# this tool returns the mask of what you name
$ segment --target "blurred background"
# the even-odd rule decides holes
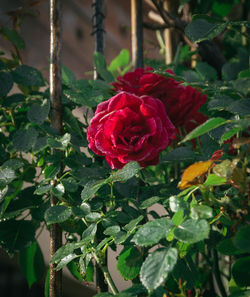
[[[14,11],[22,10],[24,16],[21,25],[21,35],[24,39],[26,44],[26,49],[21,53],[24,64],[31,65],[43,71],[44,76],[48,72],[49,46],[49,0],[39,1],[1,0],[0,9],[0,25],[8,26],[12,27],[12,20],[11,16]],[[92,4],[92,0],[63,0],[63,49],[62,60],[64,65],[71,69],[78,78],[82,78],[86,76],[86,72],[92,71],[93,67],[92,59],[94,50],[94,42],[92,24],[92,17],[93,11]],[[131,44],[130,37],[130,0],[109,0],[104,2],[105,22],[105,56],[108,63],[125,48],[130,50]],[[144,35],[145,51],[148,58],[161,58],[157,41],[155,39],[155,33],[145,29]],[[1,38],[0,43],[0,47],[6,51],[10,43]],[[144,4],[144,15],[146,16],[150,7]],[[87,75],[91,76],[91,72]]]

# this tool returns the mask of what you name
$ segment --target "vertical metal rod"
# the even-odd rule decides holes
[[[103,0],[93,0],[93,5],[92,3],[93,11],[93,20],[92,18],[93,24],[93,30],[92,34],[94,35],[95,45],[95,52],[100,52],[98,53],[104,54],[104,31],[105,33],[104,26],[104,22],[105,18],[103,10]],[[95,69],[94,70],[94,79],[98,79],[98,75]]]
[[[133,64],[136,68],[140,67],[143,68],[144,66],[143,53],[143,31],[142,10],[142,0],[131,0],[131,36],[132,56],[132,60]]]
[[[50,116],[51,122],[51,126],[57,130],[59,134],[62,134],[62,118],[61,95],[62,90],[61,81],[61,58],[62,36],[62,26],[61,22],[62,18],[62,0],[50,0],[50,79],[49,77],[50,85],[50,90],[51,112]],[[55,264],[50,264],[50,272],[49,297],[62,297],[62,271],[55,271]],[[54,255],[58,248],[62,247],[62,233],[60,227],[56,224],[52,224],[50,227],[50,259]],[[51,206],[55,206],[57,202],[57,198],[53,195],[51,195],[50,200]]]
[[[95,44],[95,52],[100,52],[98,53],[104,54],[104,32],[105,34],[104,25],[105,16],[104,13],[104,4],[103,0],[93,0],[92,6],[93,8],[93,32]],[[96,267],[96,281],[97,293],[106,292],[108,292],[108,286],[106,282],[105,281],[104,274],[103,272],[96,262],[95,269]],[[94,79],[101,79],[98,75],[98,74],[95,68],[94,71]],[[108,255],[106,251],[106,263],[104,264],[107,264],[107,259]]]

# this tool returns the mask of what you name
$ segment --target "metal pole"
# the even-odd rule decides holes
[[[62,18],[62,0],[50,0],[50,80],[50,90],[51,112],[50,116],[51,122],[51,126],[57,130],[59,134],[62,134],[62,119],[61,96],[62,89],[61,82],[61,56],[62,34],[62,26],[61,22]],[[62,271],[55,271],[55,264],[50,264],[50,272],[49,297],[62,297]],[[52,224],[50,227],[50,258],[52,258],[55,253],[62,245],[62,233],[60,227],[56,224]],[[51,206],[55,206],[57,202],[57,198],[53,195],[51,195],[50,200]]]
[[[133,64],[136,68],[140,67],[142,68],[144,67],[143,54],[143,31],[142,10],[142,0],[131,0],[131,35],[132,55],[132,60]]]
[[[93,16],[92,20],[93,24],[93,30],[92,35],[94,35],[95,45],[95,52],[100,52],[98,53],[104,54],[104,32],[105,34],[104,28],[104,24],[105,16],[103,12],[103,0],[93,0],[93,5],[92,3],[93,11]],[[94,79],[95,79],[99,78],[97,73],[95,69],[94,71]]]

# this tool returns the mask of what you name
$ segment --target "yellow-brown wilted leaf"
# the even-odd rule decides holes
[[[199,183],[198,177],[199,177],[206,173],[209,169],[213,163],[214,162],[210,160],[208,161],[203,161],[197,162],[189,166],[184,172],[182,176],[182,178],[178,186],[181,190],[182,190],[191,186]]]

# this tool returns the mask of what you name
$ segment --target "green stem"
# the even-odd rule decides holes
[[[114,185],[112,181],[110,184],[110,207],[111,205],[110,209],[111,207],[110,211],[111,210],[115,208],[115,202],[114,189]]]
[[[227,294],[224,287],[221,277],[219,269],[218,256],[218,254],[216,250],[214,249],[212,250],[213,256],[213,265],[214,275],[220,292],[222,297],[227,297]]]
[[[101,262],[100,261],[100,260],[97,255],[93,252],[92,254],[96,261],[96,262],[102,271],[105,279],[110,289],[114,295],[118,294],[119,292],[110,274],[107,266],[103,266]]]

